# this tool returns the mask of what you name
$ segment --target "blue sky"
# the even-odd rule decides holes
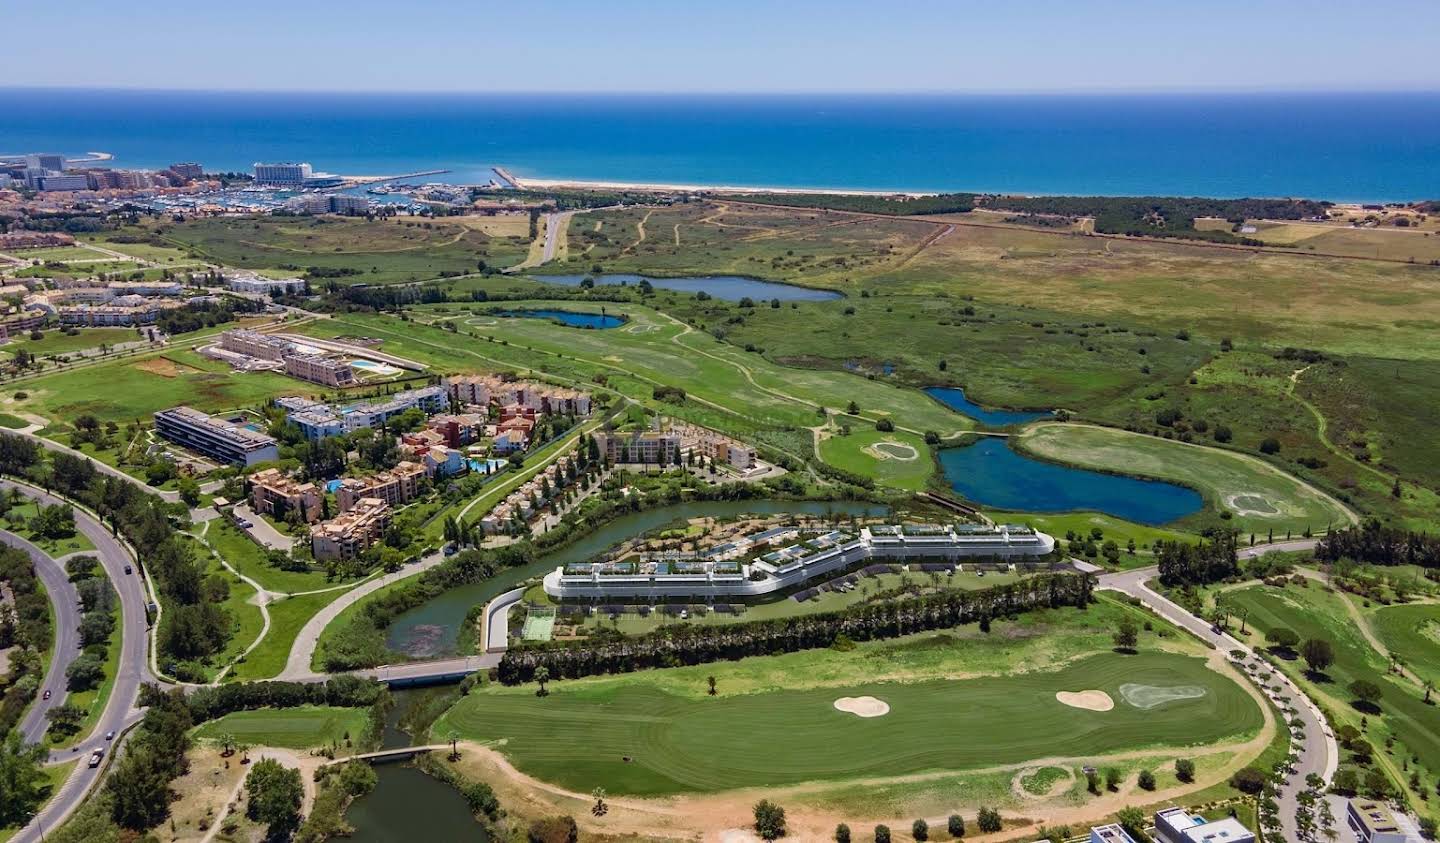
[[[16,23],[0,52],[0,85],[23,87],[116,87],[284,90],[810,92],[962,91],[966,92],[1180,90],[1438,90],[1440,81],[1433,50],[1440,35],[1440,4],[1431,0],[1395,0],[1381,4],[1288,0],[1211,0],[1203,3],[1142,0],[1024,0],[1017,2],[742,0],[644,2],[613,0],[490,2],[423,0],[249,0],[243,3],[165,0],[119,3],[109,0],[7,0],[4,18]]]

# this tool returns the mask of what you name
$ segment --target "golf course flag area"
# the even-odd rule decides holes
[[[656,686],[646,673],[559,683],[550,695],[538,698],[531,687],[487,687],[464,698],[435,728],[497,747],[523,773],[580,793],[602,785],[611,793],[647,796],[898,777],[937,771],[958,771],[1058,757],[1076,758],[1240,740],[1262,727],[1262,710],[1246,691],[1193,656],[1160,652],[1129,656],[1101,652],[1053,670],[975,678],[853,684],[690,698]],[[1057,700],[1057,692],[1098,689],[1115,701],[1113,707],[1076,707]],[[722,689],[726,674],[742,668],[714,666]]]

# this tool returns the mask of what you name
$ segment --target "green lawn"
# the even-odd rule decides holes
[[[52,419],[73,419],[88,412],[102,421],[128,422],[139,418],[148,422],[153,412],[184,403],[209,412],[258,405],[277,395],[312,393],[304,383],[274,372],[234,373],[227,364],[207,359],[190,350],[171,350],[163,353],[136,357],[59,372],[26,384],[30,397],[27,407]]]
[[[1225,600],[1232,612],[1238,609],[1248,610],[1247,623],[1257,638],[1277,626],[1294,630],[1302,638],[1325,638],[1334,644],[1336,661],[1318,683],[1306,674],[1300,661],[1281,661],[1282,668],[1331,713],[1331,726],[1350,724],[1360,728],[1365,717],[1367,738],[1378,750],[1390,736],[1399,744],[1394,757],[1379,751],[1375,757],[1390,766],[1392,779],[1402,783],[1400,758],[1413,752],[1432,777],[1440,770],[1440,708],[1423,703],[1421,689],[1388,673],[1385,660],[1367,643],[1337,595],[1312,584],[1308,589],[1289,586],[1283,589],[1258,586],[1227,592]],[[1354,708],[1348,686],[1357,679],[1373,682],[1382,689],[1379,715],[1365,713]]]
[[[271,678],[279,674],[284,668],[295,639],[299,631],[314,614],[345,592],[336,591],[285,598],[267,605],[271,620],[270,631],[258,646],[233,668],[229,676],[238,681],[252,681]]]
[[[1214,448],[1201,447],[1115,429],[1070,424],[1040,423],[1027,428],[1012,441],[1023,451],[1065,464],[1177,482],[1200,491],[1210,507],[1235,513],[1231,524],[1243,531],[1264,534],[1268,531],[1301,533],[1307,528],[1320,533],[1328,526],[1341,527],[1349,523],[1345,510],[1335,499],[1299,482],[1296,478],[1254,457]]]
[[[524,772],[582,793],[602,783],[611,793],[654,795],[900,775],[1016,763],[1042,757],[1095,755],[1137,748],[1215,742],[1252,732],[1262,724],[1262,712],[1241,687],[1209,670],[1202,659],[1161,653],[1128,656],[1097,654],[1057,670],[986,678],[879,683],[694,699],[655,688],[642,675],[556,683],[549,698],[536,698],[533,688],[487,688],[462,699],[434,728],[437,735],[451,728],[471,739],[502,742],[499,747]],[[1119,686],[1129,683],[1163,687],[1200,687],[1205,695],[1142,710],[1122,701]],[[1117,702],[1112,712],[1090,712],[1068,707],[1054,699],[1058,690],[1105,689]],[[887,716],[863,719],[836,710],[831,703],[840,696],[874,695],[891,705]],[[722,685],[727,665],[714,667]]]
[[[268,591],[289,593],[328,588],[338,583],[328,582],[324,571],[316,570],[299,572],[282,570],[267,563],[264,550],[239,531],[227,517],[211,521],[205,537],[215,552],[242,574],[253,579]]]
[[[93,543],[82,533],[77,530],[69,537],[55,538],[43,537],[35,533],[29,526],[30,519],[36,516],[38,507],[33,501],[26,499],[21,504],[10,507],[4,518],[5,528],[29,540],[53,557],[60,557],[74,552],[91,551],[95,549]]]
[[[901,431],[881,432],[874,429],[873,423],[842,415],[836,423],[851,426],[851,433],[842,436],[838,431],[820,442],[820,455],[827,463],[861,476],[868,477],[881,485],[915,491],[923,490],[935,466],[931,450],[921,436]]]
[[[1400,657],[1408,667],[1423,679],[1428,679],[1440,686],[1440,604],[1411,604],[1382,607],[1373,611],[1370,617],[1375,633],[1390,651]]]
[[[1157,540],[1176,540],[1193,541],[1193,537],[1180,531],[1137,524],[1102,513],[1090,512],[1043,514],[986,510],[985,515],[998,524],[1024,524],[1056,537],[1063,541],[1068,532],[1072,531],[1082,537],[1089,537],[1094,529],[1101,529],[1102,535],[1097,544],[1113,539],[1124,550],[1129,540],[1134,540],[1138,549],[1145,550]],[[1147,554],[1128,557],[1122,554],[1122,565],[1132,562],[1137,565],[1150,564],[1153,560]]]
[[[0,427],[15,429],[23,428],[29,425],[28,421],[17,416],[7,413],[0,413]]]
[[[42,331],[43,338],[39,340],[30,340],[27,335],[23,335],[0,347],[0,351],[13,354],[22,349],[38,357],[67,354],[86,349],[96,348],[103,344],[109,345],[140,340],[135,330],[127,328],[80,328],[73,336],[55,328]]]
[[[305,749],[345,743],[346,735],[353,741],[358,741],[367,729],[368,709],[308,705],[294,708],[278,709],[264,709],[234,712],[196,727],[195,734],[200,739],[218,741],[222,735],[231,734],[237,742],[260,746],[295,749]]]

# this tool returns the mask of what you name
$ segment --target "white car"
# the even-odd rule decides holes
[[[104,753],[104,749],[95,749],[91,755],[88,762],[88,766],[91,768],[96,768],[101,765]]]

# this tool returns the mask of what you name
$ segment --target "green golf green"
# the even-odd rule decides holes
[[[1203,659],[1164,653],[1127,656],[1105,653],[1084,658],[1058,671],[972,679],[875,684],[687,699],[658,689],[638,675],[553,684],[550,697],[536,698],[533,687],[483,689],[461,700],[435,727],[434,735],[454,730],[467,739],[495,741],[521,771],[581,792],[603,785],[611,793],[655,795],[899,775],[1016,763],[1049,756],[1087,756],[1155,746],[1185,746],[1238,737],[1262,726],[1262,711],[1240,686],[1207,668]],[[1119,689],[1125,683],[1206,689],[1203,696],[1174,700],[1143,710],[1125,703]],[[1056,701],[1057,691],[1104,690],[1116,701],[1113,711],[1085,711]],[[835,709],[835,699],[871,695],[890,705],[888,715],[864,718]]]
[[[368,709],[309,705],[286,709],[263,709],[234,712],[199,726],[195,731],[197,738],[219,741],[228,734],[238,743],[282,748],[301,749],[359,740],[367,729]]]

